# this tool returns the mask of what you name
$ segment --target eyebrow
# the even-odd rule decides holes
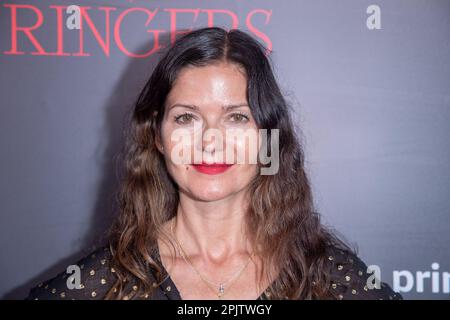
[[[227,111],[241,107],[249,107],[248,104],[249,103],[241,103],[237,104],[233,104],[227,105],[222,106],[222,110],[223,108],[226,112]],[[187,108],[193,110],[198,110],[198,106],[194,105],[184,104],[181,104],[177,103],[173,105],[168,109],[170,110],[175,107],[182,107]]]

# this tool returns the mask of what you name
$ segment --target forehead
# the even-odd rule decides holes
[[[194,66],[185,67],[179,73],[172,87],[167,100],[171,103],[179,102],[194,103],[207,103],[217,101],[233,103],[229,100],[237,99],[241,100],[246,98],[247,80],[244,71],[238,65],[230,63],[221,63],[212,65],[198,67]]]

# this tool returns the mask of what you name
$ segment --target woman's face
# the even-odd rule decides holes
[[[199,67],[190,66],[181,70],[166,100],[165,111],[161,127],[161,140],[157,144],[158,149],[163,153],[169,173],[178,185],[180,190],[192,198],[204,201],[211,201],[223,199],[243,191],[258,172],[256,158],[259,147],[257,136],[258,129],[250,111],[246,95],[247,80],[244,74],[238,69],[236,64],[221,64]],[[220,166],[210,166],[206,164],[223,164]]]

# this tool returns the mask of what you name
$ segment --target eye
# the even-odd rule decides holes
[[[233,122],[240,122],[245,123],[249,121],[250,119],[250,117],[244,113],[238,112],[231,114],[230,118],[231,118]]]
[[[194,115],[190,113],[186,112],[185,113],[178,115],[175,116],[174,119],[176,123],[181,124],[188,124],[194,117]]]

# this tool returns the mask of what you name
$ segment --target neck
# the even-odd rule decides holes
[[[180,200],[177,212],[176,221],[174,228],[174,232],[177,238],[187,255],[193,258],[199,258],[208,264],[219,265],[230,259],[233,255],[247,255],[251,252],[249,243],[245,228],[245,211],[244,202],[242,196],[238,195],[212,202],[196,201],[180,192]]]

